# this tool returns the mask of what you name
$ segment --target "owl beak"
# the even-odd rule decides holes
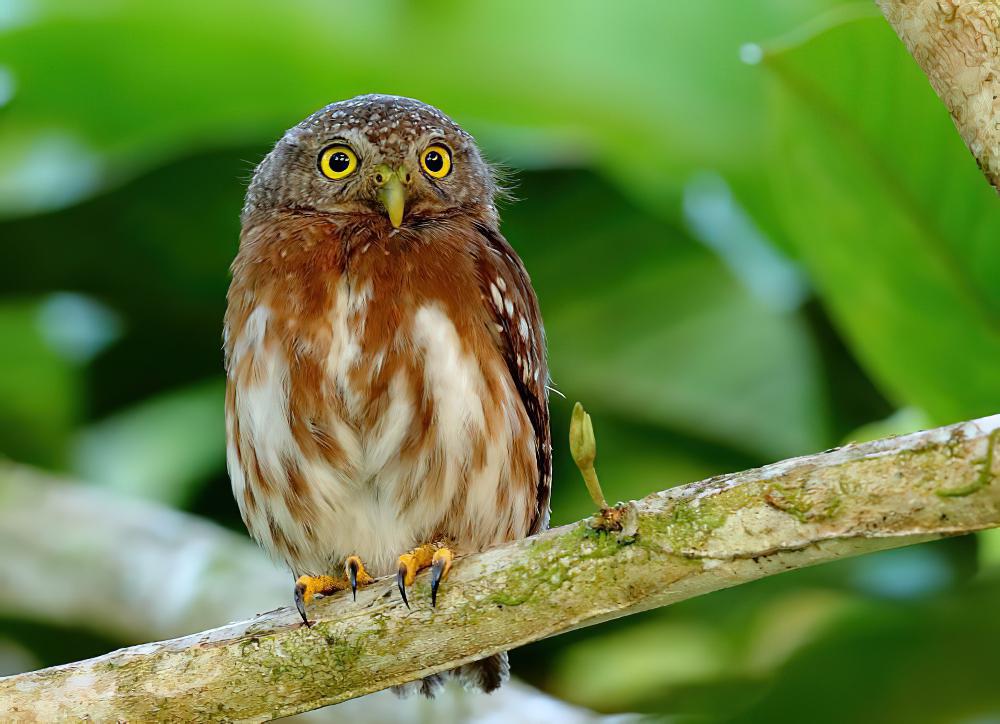
[[[409,174],[403,169],[394,171],[386,167],[378,167],[376,171],[375,182],[379,184],[378,198],[385,209],[394,228],[399,228],[402,222],[405,208],[406,193],[405,184],[409,179]]]

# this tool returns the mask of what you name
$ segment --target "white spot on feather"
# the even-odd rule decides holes
[[[461,343],[453,323],[438,306],[423,306],[415,314],[414,339],[425,355],[425,373],[428,390],[434,397],[438,425],[447,445],[463,445],[467,442],[466,431],[470,425],[481,426],[483,422],[483,412],[481,403],[483,380],[478,366],[473,359],[463,352]]]
[[[332,339],[327,360],[328,375],[337,383],[338,389],[353,412],[357,412],[363,404],[356,390],[351,389],[349,385],[351,372],[359,361],[361,351],[360,339],[364,332],[364,313],[372,292],[370,283],[355,289],[346,280],[342,280],[338,286],[335,300],[330,315]]]
[[[495,284],[491,284],[490,289],[493,301],[498,311],[502,311],[503,307],[503,300],[501,294],[499,290]]]
[[[266,305],[258,305],[247,319],[239,335],[235,341],[230,367],[230,374],[236,369],[243,358],[249,353],[256,352],[262,346],[267,327],[270,311]]]

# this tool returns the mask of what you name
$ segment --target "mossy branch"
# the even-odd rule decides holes
[[[930,83],[949,111],[958,130],[990,183],[1000,191],[1000,91],[1000,5],[994,0],[876,0],[878,6],[929,79]]]
[[[849,556],[1000,526],[1000,419],[999,415],[944,428],[857,445],[658,492],[634,504],[636,530],[626,535],[596,531],[585,522],[562,527],[458,561],[435,610],[430,608],[426,575],[418,579],[407,611],[387,579],[359,592],[357,603],[340,594],[313,606],[316,626],[304,628],[291,608],[184,638],[129,648],[86,661],[0,679],[0,719],[263,720],[328,705],[446,669],[500,650],[792,569]]]
[[[34,468],[0,461],[0,550],[14,555],[0,555],[0,618],[91,630],[114,640],[134,642],[171,638],[249,617],[289,602],[290,573],[274,562],[244,534],[231,531],[208,520],[157,503],[130,498],[105,487],[65,480]],[[431,720],[452,721],[458,712],[472,719],[485,716],[514,721],[531,712],[544,711],[555,721],[571,720],[580,724],[597,724],[606,718],[561,701],[514,679],[493,695],[484,698],[455,686],[444,688],[434,700],[405,708],[389,690],[358,698],[325,710],[310,721],[337,722],[377,721],[416,724]],[[12,719],[0,697],[0,723]],[[634,720],[617,714],[613,719],[619,724]]]

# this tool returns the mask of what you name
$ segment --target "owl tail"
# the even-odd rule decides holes
[[[502,652],[480,660],[460,666],[443,674],[435,674],[417,681],[393,687],[394,693],[403,698],[418,693],[428,698],[433,698],[442,687],[447,676],[461,683],[466,690],[490,693],[497,690],[509,677],[509,665],[507,652]]]
[[[450,677],[460,682],[466,690],[481,691],[485,693],[491,693],[500,688],[502,684],[509,679],[510,672],[507,652],[501,652],[481,660],[466,664],[448,672]]]

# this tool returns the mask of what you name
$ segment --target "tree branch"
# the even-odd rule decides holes
[[[69,484],[32,468],[0,463],[0,551],[16,551],[16,555],[0,555],[0,615],[61,625],[83,627],[122,641],[137,642],[174,637],[254,615],[288,601],[290,573],[277,567],[247,538],[204,519],[146,501],[129,499],[98,486]]]
[[[955,125],[990,183],[1000,192],[1000,90],[1000,4],[993,0],[875,0],[884,15],[927,76],[933,88],[951,113]]]
[[[458,561],[435,610],[430,608],[426,576],[419,578],[408,611],[385,579],[360,592],[356,603],[341,594],[313,605],[316,625],[305,629],[288,608],[192,636],[125,649],[91,660],[0,679],[0,715],[41,720],[80,717],[95,719],[268,719],[331,704],[443,670],[507,648],[795,568],[849,556],[1000,526],[1000,415],[958,425],[839,449],[656,493],[634,504],[633,526],[620,534],[599,533],[583,521]]]
[[[98,486],[69,483],[32,468],[0,462],[0,551],[17,551],[16,555],[0,555],[0,616],[86,628],[121,640],[138,642],[179,636],[266,611],[289,601],[290,572],[273,564],[245,534],[237,534],[207,520],[154,503],[130,499]],[[513,680],[491,697],[480,697],[456,687],[445,687],[434,700],[415,707],[400,707],[397,697],[385,691],[315,711],[298,719],[311,722],[369,722],[373,724],[421,724],[429,719],[474,721],[483,718],[547,720],[579,724],[596,724],[609,718],[566,703],[522,683]],[[11,718],[0,698],[0,720]],[[639,718],[619,715],[613,718],[619,724]]]

